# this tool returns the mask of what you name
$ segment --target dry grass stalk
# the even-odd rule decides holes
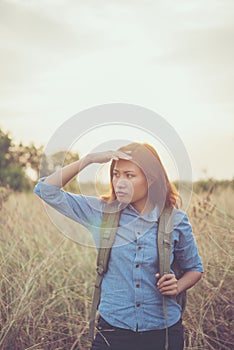
[[[0,221],[1,237],[0,253],[1,273],[2,277],[0,283],[0,314],[1,326],[0,349],[5,350],[56,350],[60,349],[81,350],[86,350],[90,347],[87,340],[88,328],[88,317],[95,274],[95,264],[96,254],[95,250],[75,244],[62,236],[49,220],[41,204],[33,195],[19,194],[12,194],[2,208]],[[230,214],[234,207],[226,207],[220,211],[219,198],[223,198],[224,194],[216,196],[214,188],[202,196],[194,195],[190,208],[190,216],[199,250],[202,256],[205,269],[204,277],[195,288],[191,289],[188,294],[188,304],[184,317],[186,332],[186,350],[204,349],[209,350],[217,349],[224,350],[232,348],[231,326],[232,314],[233,256],[232,251],[233,221]],[[226,195],[228,199],[234,193],[230,191]],[[234,203],[225,199],[224,203]]]

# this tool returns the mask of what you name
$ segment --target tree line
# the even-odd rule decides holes
[[[44,149],[44,146],[36,147],[34,143],[30,143],[29,145],[24,145],[21,141],[18,145],[13,141],[9,133],[3,132],[0,128],[0,187],[5,187],[15,191],[28,191],[32,189],[37,179],[41,176],[45,176],[59,168],[61,165],[65,165],[71,162],[79,159],[79,155],[75,153],[63,151],[57,152],[48,157],[43,153]],[[69,185],[73,187],[77,185],[73,182]]]
[[[18,144],[14,142],[9,134],[4,132],[0,128],[0,187],[5,187],[15,191],[28,191],[32,189],[37,179],[41,176],[46,176],[62,166],[70,163],[79,159],[79,155],[76,153],[64,151],[57,152],[49,156],[45,156],[44,152],[44,146],[37,147],[32,143],[28,145],[24,145],[22,142]],[[234,190],[234,178],[231,180],[216,180],[214,179],[200,180],[193,183],[193,190],[196,192],[207,192],[213,184],[217,187],[223,188],[230,187]],[[66,189],[77,192],[79,192],[79,187],[75,179],[67,185]],[[175,186],[179,184],[175,182]]]

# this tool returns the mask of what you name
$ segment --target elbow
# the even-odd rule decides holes
[[[36,184],[33,190],[33,193],[38,196],[40,196],[40,192],[38,188],[38,184]]]
[[[199,280],[203,277],[203,272],[199,272],[199,277],[200,275]]]
[[[190,286],[189,288],[193,286],[202,278],[203,272],[202,272],[195,270],[191,270],[186,274],[184,275],[187,275],[190,281]]]
[[[203,272],[197,271],[196,270],[197,278],[197,282],[202,278],[203,274]]]
[[[196,284],[200,279],[201,281],[202,275],[203,277],[203,272],[197,271],[193,271],[194,280],[194,284]]]

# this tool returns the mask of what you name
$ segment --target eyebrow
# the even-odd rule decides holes
[[[128,170],[124,171],[124,173],[135,173],[135,171],[133,170]],[[120,172],[118,169],[114,168],[113,171]]]

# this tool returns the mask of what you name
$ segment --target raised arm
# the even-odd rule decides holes
[[[105,163],[113,159],[116,160],[120,159],[131,160],[131,156],[123,152],[119,151],[107,151],[104,152],[91,153],[72,163],[58,170],[47,177],[44,181],[44,183],[52,185],[59,187],[63,187],[75,176],[87,166],[93,163]]]

